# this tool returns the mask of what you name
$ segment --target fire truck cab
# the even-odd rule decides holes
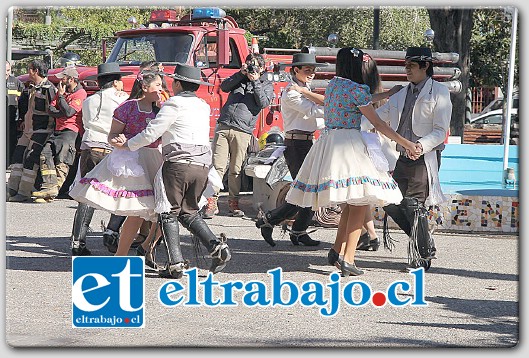
[[[237,23],[220,8],[196,8],[189,14],[178,20],[175,10],[161,10],[153,11],[148,24],[116,33],[117,41],[105,62],[117,62],[123,71],[132,71],[133,75],[123,77],[125,91],[130,92],[141,63],[145,61],[155,61],[163,64],[165,73],[173,73],[176,63],[183,63],[201,68],[204,81],[211,82],[212,87],[201,86],[197,92],[198,96],[206,101],[211,106],[211,137],[213,137],[215,126],[222,106],[226,101],[228,94],[219,89],[222,81],[239,71],[251,49],[245,36],[246,31],[238,27]],[[280,93],[287,83],[285,73],[268,71],[264,74],[274,83],[274,98],[270,107],[261,111],[254,133],[257,138],[273,126],[283,127],[278,109]],[[97,82],[84,80],[84,86],[89,94],[97,91]],[[81,80],[96,73],[95,69],[89,68],[80,75]],[[274,63],[268,58],[266,65],[269,69],[274,69]],[[167,84],[171,89],[172,78],[166,77]]]

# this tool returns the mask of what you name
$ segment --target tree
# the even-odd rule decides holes
[[[451,95],[453,108],[450,128],[452,135],[463,136],[466,102],[467,89],[469,88],[470,70],[470,41],[473,25],[473,9],[463,9],[446,8],[442,9],[428,9],[428,11],[432,28],[435,32],[434,45],[434,49],[439,52],[455,52],[459,54],[458,66],[461,70],[460,80],[462,84],[462,91]]]
[[[507,93],[509,61],[509,57],[511,42],[512,20],[509,16],[506,16],[504,9],[480,9],[475,11],[474,18],[474,24],[471,41],[472,52],[471,65],[471,86],[487,86],[500,87],[503,93]],[[515,85],[519,82],[518,60],[516,61],[515,70]]]
[[[138,24],[146,23],[152,10],[160,7],[54,7],[49,9],[52,20],[50,25],[44,25],[45,8],[37,10],[22,8],[15,9],[14,15],[13,32],[14,43],[23,43],[35,49],[44,49],[48,47],[52,49],[57,59],[66,51],[68,46],[76,46],[75,52],[81,56],[81,61],[87,65],[94,66],[101,63],[101,43],[103,39],[112,39],[115,32],[132,27],[128,22],[129,17],[136,17]],[[25,21],[27,17],[25,14],[28,10],[33,15],[31,22]]]

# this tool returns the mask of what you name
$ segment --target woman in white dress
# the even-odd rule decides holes
[[[405,147],[410,158],[416,158],[419,152],[414,143],[403,138],[380,119],[371,103],[372,99],[369,87],[364,84],[362,73],[363,52],[355,48],[341,48],[337,55],[336,68],[336,76],[330,81],[325,93],[324,107],[325,129],[323,134],[310,150],[286,197],[287,202],[303,207],[312,207],[314,211],[321,207],[329,207],[335,205],[342,205],[342,213],[335,242],[329,253],[329,264],[339,264],[344,276],[364,274],[356,266],[354,261],[357,244],[365,218],[365,212],[371,204],[382,207],[390,203],[400,203],[402,195],[395,181],[389,176],[388,172],[377,168],[370,157],[360,131],[361,118],[363,114],[373,125],[377,131]],[[343,260],[339,256],[339,252],[344,252]]]
[[[70,196],[75,200],[118,215],[128,216],[121,230],[116,256],[127,256],[131,245],[144,219],[155,222],[157,220],[154,184],[156,175],[163,162],[161,151],[159,145],[161,140],[158,140],[136,152],[132,152],[121,149],[115,149],[82,178],[78,181],[70,192]],[[115,110],[109,137],[110,144],[120,136],[131,138],[146,128],[148,123],[157,116],[161,100],[162,83],[160,74],[150,71],[140,73],[132,88],[130,97]],[[148,241],[143,244],[148,246]],[[151,232],[149,239],[153,236]]]

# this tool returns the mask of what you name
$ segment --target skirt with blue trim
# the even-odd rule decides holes
[[[399,204],[403,198],[397,184],[388,173],[377,169],[370,158],[359,130],[351,129],[333,129],[321,136],[314,144],[307,155],[297,176],[291,184],[291,187],[286,197],[286,201],[301,207],[312,207],[313,211],[321,207],[330,207],[345,203],[357,206],[372,205],[381,207],[390,204]]]

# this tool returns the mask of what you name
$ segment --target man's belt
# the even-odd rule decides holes
[[[106,154],[108,154],[113,151],[110,149],[101,148],[95,147],[91,147],[90,150],[96,152]]]
[[[173,162],[175,163],[184,164],[198,166],[205,168],[209,168],[210,167],[206,164],[192,161],[191,160],[181,159],[182,160],[177,160]]]
[[[302,140],[311,140],[315,137],[314,136],[311,132],[311,134],[291,133],[286,133],[285,135],[285,139]]]

